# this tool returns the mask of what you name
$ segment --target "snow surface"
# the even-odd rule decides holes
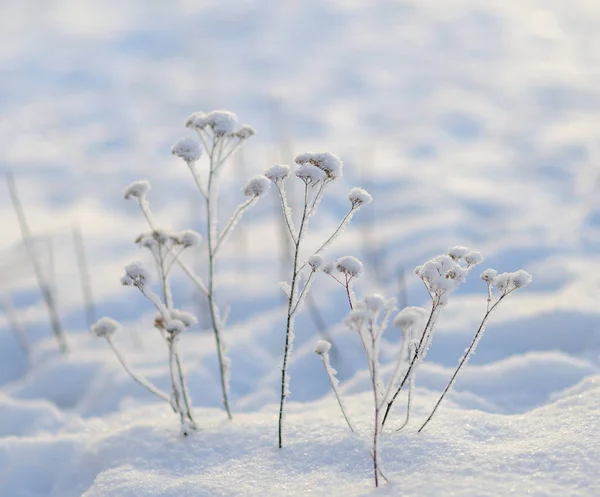
[[[197,2],[27,0],[0,3],[0,171],[12,170],[47,276],[56,290],[71,353],[63,358],[57,351],[6,189],[0,183],[0,292],[9,293],[32,346],[30,357],[24,355],[4,313],[0,313],[0,493],[1,497],[283,495],[600,495],[600,261],[599,161],[600,91],[600,4],[594,1],[407,0],[372,2],[341,0]],[[125,266],[138,259],[149,269],[153,263],[133,241],[147,228],[136,204],[122,199],[127,184],[151,204],[157,226],[169,232],[202,231],[203,208],[186,165],[171,153],[171,144],[195,133],[185,127],[186,115],[226,108],[257,129],[243,128],[247,142],[225,167],[220,210],[225,220],[242,201],[247,179],[314,149],[332,152],[326,169],[336,175],[343,160],[344,175],[331,184],[304,240],[307,261],[347,211],[347,192],[358,185],[374,196],[323,257],[357,256],[366,268],[353,287],[359,299],[373,292],[410,306],[428,306],[427,294],[412,269],[451,247],[467,246],[482,251],[486,267],[509,273],[522,268],[533,275],[533,284],[509,297],[492,317],[476,352],[424,433],[415,433],[450,377],[486,309],[486,286],[477,267],[444,307],[427,359],[416,372],[412,422],[400,434],[392,431],[405,417],[400,397],[382,439],[382,469],[391,482],[374,491],[370,455],[361,438],[349,433],[314,345],[320,338],[332,343],[330,356],[349,417],[367,437],[372,423],[370,380],[360,342],[343,324],[348,305],[344,289],[327,275],[315,274],[314,300],[328,330],[320,333],[307,304],[298,317],[282,450],[276,450],[278,394],[286,315],[278,282],[290,278],[278,262],[284,249],[275,187],[248,213],[219,253],[217,296],[222,309],[230,308],[224,335],[231,364],[232,423],[223,413],[214,340],[190,283],[177,267],[172,271],[175,307],[198,316],[199,322],[181,334],[180,348],[199,431],[183,440],[173,411],[129,378],[106,342],[87,331],[71,230],[77,224],[83,233],[98,318],[108,315],[124,325],[113,339],[132,369],[162,390],[170,389],[167,351],[153,323],[155,314],[141,294],[119,284]],[[382,375],[391,375],[400,344],[399,329],[389,328],[381,344]],[[219,112],[207,124],[226,134],[236,125],[231,114]],[[190,266],[203,256],[203,246],[188,248]],[[289,189],[289,205],[296,207],[302,189]],[[301,183],[292,173],[285,183]]]

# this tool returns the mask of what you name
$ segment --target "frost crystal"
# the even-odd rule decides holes
[[[145,180],[140,180],[132,183],[123,190],[123,195],[125,199],[129,199],[134,198],[142,199],[145,195],[151,188],[149,181]]]
[[[193,247],[197,247],[202,243],[202,238],[200,234],[192,230],[187,230],[178,235],[182,245],[186,248]]]
[[[358,208],[364,205],[369,204],[372,200],[372,196],[365,190],[361,188],[355,187],[350,190],[347,197],[351,204],[353,208]]]
[[[324,262],[324,258],[321,256],[317,254],[316,254],[309,257],[308,262],[309,266],[311,267],[313,271],[317,271],[319,268],[323,266]]]
[[[461,259],[467,255],[470,251],[470,249],[466,247],[460,246],[454,246],[456,247],[451,247],[448,251],[448,255],[454,260],[456,261]]]
[[[134,286],[143,287],[151,281],[151,277],[149,272],[144,268],[141,262],[136,261],[129,264],[125,267],[126,274],[121,278],[121,283],[126,286]]]
[[[289,166],[285,165],[274,165],[269,167],[265,173],[265,175],[267,178],[275,183],[282,181],[289,175],[291,171]]]
[[[322,153],[317,153],[310,152],[298,155],[295,159],[295,162],[300,165],[307,164],[311,164],[324,171],[329,179],[336,179],[341,177],[342,175],[343,164],[340,158],[328,152]]]
[[[187,327],[192,326],[197,323],[197,318],[191,313],[185,311],[181,311],[176,309],[172,309],[170,313],[173,319],[181,322]]]
[[[121,324],[111,318],[107,317],[103,317],[91,326],[91,331],[99,337],[108,337],[121,330],[122,329]]]
[[[314,352],[319,355],[327,354],[331,348],[331,344],[328,342],[324,340],[318,340],[315,346]]]
[[[310,164],[304,164],[299,167],[295,170],[295,175],[307,184],[311,184],[314,185],[321,181],[323,181],[326,179],[327,175],[323,170],[314,165]]]
[[[469,267],[472,267],[481,264],[484,260],[484,258],[481,252],[475,251],[469,251],[464,257],[465,262],[467,263]]]
[[[270,186],[270,181],[265,175],[259,174],[249,179],[243,189],[244,195],[251,197],[260,197],[266,193]]]
[[[336,268],[342,273],[348,276],[353,277],[360,275],[363,271],[363,265],[360,260],[353,256],[345,256],[337,260]]]

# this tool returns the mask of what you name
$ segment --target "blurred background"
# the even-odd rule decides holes
[[[6,312],[0,314],[0,382],[16,379],[27,369],[12,329],[21,325],[33,342],[48,335],[48,315],[27,253],[4,175],[11,171],[41,263],[43,278],[53,289],[62,324],[71,334],[86,332],[86,295],[93,299],[94,313],[131,321],[149,310],[144,302],[118,284],[125,264],[142,256],[133,241],[145,225],[136,208],[122,199],[121,190],[133,180],[148,179],[154,186],[149,197],[155,214],[166,229],[200,228],[203,213],[188,171],[169,151],[175,139],[188,133],[183,122],[191,112],[227,108],[258,133],[230,163],[224,179],[222,206],[225,212],[237,205],[245,179],[276,163],[291,164],[296,153],[322,149],[339,155],[345,162],[344,179],[332,188],[315,223],[315,235],[326,234],[345,210],[345,193],[353,185],[367,188],[376,200],[361,212],[329,256],[357,255],[369,268],[359,292],[376,289],[411,305],[425,305],[427,296],[412,272],[414,266],[456,244],[483,251],[489,265],[503,272],[524,268],[534,275],[534,287],[515,298],[496,334],[484,339],[474,365],[539,350],[556,350],[597,365],[600,336],[598,325],[600,215],[598,198],[600,103],[600,4],[592,0],[489,0],[332,0],[264,1],[3,0],[0,5],[0,283]],[[278,283],[283,277],[276,200],[271,195],[250,213],[223,256],[219,294],[222,305],[233,303],[230,320],[233,326],[255,317],[280,303]],[[457,295],[455,317],[440,328],[442,338],[430,357],[441,364],[455,364],[484,301],[484,288],[475,278]],[[299,333],[335,326],[344,315],[343,295],[330,295],[335,288],[328,281],[314,291],[328,307],[305,313]],[[189,284],[182,282],[174,292],[190,309],[199,308]]]

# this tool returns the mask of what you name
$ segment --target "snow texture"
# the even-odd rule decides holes
[[[178,139],[171,149],[172,154],[179,157],[183,160],[187,162],[194,162],[200,159],[202,152],[200,145],[197,141],[189,137],[183,137]]]

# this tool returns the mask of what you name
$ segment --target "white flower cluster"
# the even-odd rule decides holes
[[[217,110],[206,113],[202,112],[197,112],[188,117],[185,124],[187,127],[201,131],[208,127],[211,129],[216,137],[236,137],[241,140],[245,140],[255,135],[255,129],[248,125],[242,125],[236,131],[237,125],[237,115],[233,112],[221,110]]]
[[[494,286],[501,296],[505,295],[517,289],[525,287],[532,282],[532,275],[522,269],[515,272],[507,272],[499,274],[493,269],[488,269],[481,274],[481,279],[491,286]]]
[[[124,198],[128,200],[133,198],[142,199],[151,188],[149,181],[145,180],[140,180],[132,183],[123,190],[123,194]]]
[[[142,288],[151,282],[151,276],[149,272],[144,268],[141,262],[136,261],[129,264],[125,267],[125,275],[121,279],[122,285],[129,286],[136,286]]]
[[[316,271],[323,266],[324,262],[324,258],[321,255],[315,254],[309,257],[307,262],[313,271]]]
[[[353,308],[348,315],[345,322],[348,327],[356,331],[361,332],[368,323],[372,323],[383,332],[387,325],[386,318],[378,325],[377,319],[381,311],[385,311],[387,315],[396,307],[396,298],[386,299],[379,294],[374,293],[368,295],[362,300],[355,303]],[[376,333],[376,336],[381,336],[381,333]]]
[[[91,326],[91,331],[99,337],[109,337],[122,329],[121,324],[111,318],[107,317],[103,317]]]
[[[347,196],[348,200],[350,201],[353,208],[356,209],[368,204],[373,200],[372,196],[365,190],[362,188],[356,187],[351,189]]]
[[[268,179],[277,184],[281,182],[288,177],[291,171],[290,167],[286,165],[274,165],[269,167],[265,173],[265,175]]]
[[[202,152],[202,150],[199,143],[195,140],[190,137],[183,137],[178,139],[171,149],[171,153],[187,162],[194,162],[200,159]]]
[[[318,340],[315,346],[314,352],[319,355],[323,355],[328,353],[331,348],[331,343],[328,342],[324,340]]]
[[[295,159],[295,161],[298,165],[311,164],[324,171],[329,179],[337,179],[342,177],[343,164],[340,158],[328,152],[321,152],[317,153],[311,152],[298,155]]]
[[[323,170],[312,164],[309,163],[301,165],[296,169],[295,174],[298,178],[302,180],[305,184],[309,185],[314,186],[327,178],[327,174]]]
[[[344,256],[337,260],[336,265],[337,270],[343,274],[347,276],[353,277],[358,276],[363,273],[363,265],[360,260],[353,256]]]
[[[248,180],[246,184],[243,189],[244,195],[251,197],[261,197],[267,192],[270,187],[270,182],[269,178],[262,174],[258,174]]]
[[[427,310],[420,307],[410,306],[412,307],[406,307],[400,311],[394,319],[394,325],[399,328],[406,330],[418,328],[423,330],[429,313]]]

